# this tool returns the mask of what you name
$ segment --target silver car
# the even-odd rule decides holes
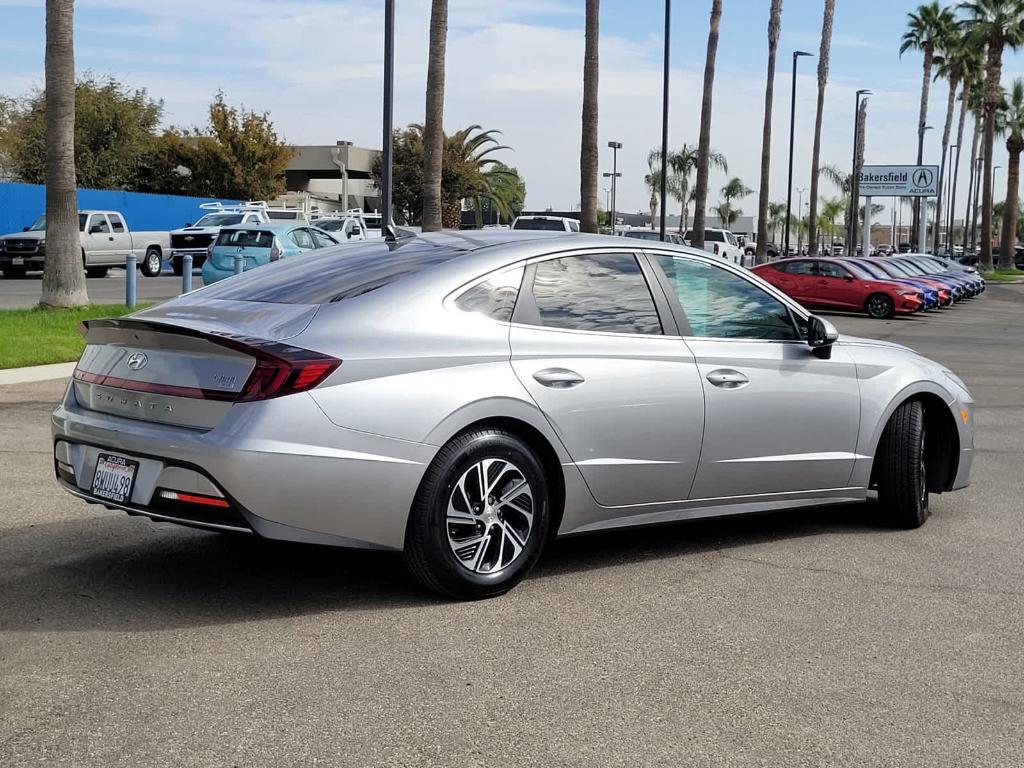
[[[412,574],[427,587],[458,598],[481,598],[505,592],[527,574],[550,537],[684,519],[863,501],[872,493],[894,526],[917,527],[929,514],[929,495],[967,486],[973,447],[973,401],[961,379],[941,366],[895,344],[846,337],[755,276],[710,254],[638,240],[577,234],[482,231],[352,243],[268,265],[123,318],[89,322],[84,352],[63,401],[52,415],[56,477],[66,490],[87,501],[157,520],[291,541],[401,551]]]

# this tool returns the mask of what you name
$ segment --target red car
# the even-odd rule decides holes
[[[853,264],[832,259],[793,258],[781,260],[757,266],[753,270],[757,275],[808,307],[853,311],[862,311],[875,318],[888,318],[896,314],[909,314],[924,309],[925,301],[921,292],[909,286],[873,278]]]

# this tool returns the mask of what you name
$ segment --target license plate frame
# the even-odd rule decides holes
[[[91,487],[92,494],[98,498],[122,504],[130,502],[138,474],[139,462],[117,454],[103,452],[98,454]]]
[[[20,266],[24,265],[24,257],[18,256],[12,256],[11,260],[12,266]]]

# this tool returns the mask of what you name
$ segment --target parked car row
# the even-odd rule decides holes
[[[813,308],[863,312],[874,318],[886,319],[898,314],[910,314],[947,307],[978,295],[985,290],[985,281],[974,269],[930,254],[907,254],[888,257],[796,258],[780,260],[757,266],[753,272],[804,305]]]

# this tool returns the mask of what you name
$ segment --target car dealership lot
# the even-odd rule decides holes
[[[42,273],[31,273],[27,276],[19,279],[8,279],[0,278],[0,309],[28,309],[38,304],[41,296],[42,284]],[[86,278],[87,289],[91,302],[101,304],[124,303],[126,298],[125,271],[120,269],[112,269],[106,277]],[[168,269],[161,276],[150,278],[137,274],[137,297],[139,302],[151,302],[164,300],[179,295],[182,287],[182,277],[173,276]],[[198,271],[193,275],[192,288],[202,286],[202,279]]]
[[[418,590],[403,573],[398,557],[256,542],[170,527],[84,505],[63,493],[53,480],[47,417],[64,386],[57,382],[0,389],[0,765],[20,765],[479,765],[503,762],[515,765],[1018,765],[1024,763],[1024,652],[1024,576],[1019,473],[1024,447],[1024,351],[1020,339],[1024,286],[992,286],[985,295],[951,311],[884,321],[838,315],[831,318],[844,333],[895,340],[945,363],[967,380],[977,401],[978,448],[971,489],[933,499],[933,517],[920,531],[891,531],[864,508],[819,509],[593,536],[556,543],[525,582],[505,597],[478,603],[446,603]]]

